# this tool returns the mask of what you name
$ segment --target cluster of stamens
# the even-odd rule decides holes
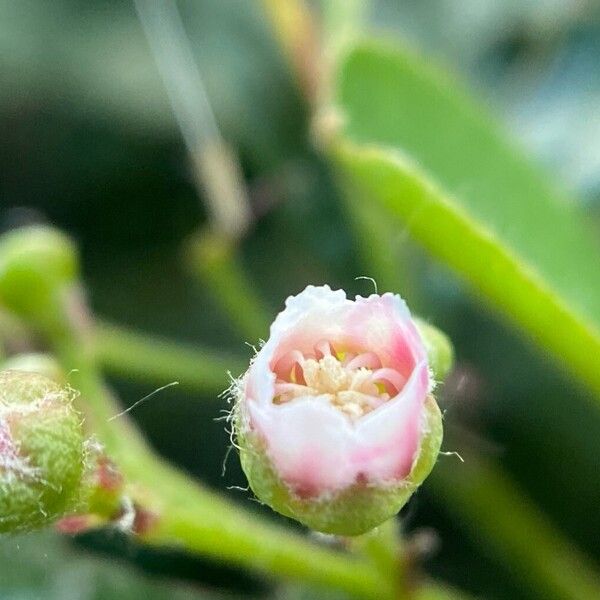
[[[373,352],[358,353],[336,349],[327,341],[322,341],[314,346],[314,352],[304,354],[297,350],[290,351],[277,362],[274,404],[282,404],[300,397],[318,397],[328,402],[353,419],[358,418],[374,410],[395,396],[404,386],[406,380],[398,371],[382,365],[380,358]]]

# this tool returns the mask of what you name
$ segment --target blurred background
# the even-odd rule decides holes
[[[262,328],[253,339],[223,312],[210,276],[194,266],[196,246],[210,215],[210,201],[197,182],[176,117],[132,1],[23,0],[0,2],[0,225],[3,231],[31,222],[49,222],[71,234],[79,244],[90,303],[99,318],[190,344],[201,344],[249,360]],[[343,287],[350,294],[369,294],[373,285],[355,277],[369,274],[358,254],[352,228],[330,169],[312,143],[310,109],[260,3],[247,0],[184,0],[177,3],[220,135],[237,160],[251,212],[244,232],[236,237],[237,252],[255,293],[263,299],[269,319],[279,311],[285,298],[312,283]],[[563,535],[597,562],[600,557],[600,462],[600,413],[590,408],[588,394],[468,293],[468,289],[400,232],[397,241],[413,267],[402,271],[407,286],[397,291],[408,299],[412,309],[448,333],[456,346],[457,365],[440,398],[450,433],[499,463]],[[410,1],[375,0],[368,5],[370,25],[400,39],[467,81],[522,146],[579,202],[600,236],[600,14],[598,2],[545,0],[534,2],[478,0],[432,0]],[[0,540],[0,598],[103,599],[115,598],[314,597],[300,586],[277,584],[239,570],[171,551],[151,552],[113,533],[90,534],[67,543],[45,533]],[[141,405],[132,414],[158,451],[216,490],[281,523],[283,519],[250,501],[236,455],[221,474],[229,439],[219,418],[223,403],[215,391],[199,392],[182,385]],[[408,534],[424,530],[432,548],[423,561],[424,569],[482,598],[544,598],[516,580],[513,572],[447,506],[429,480],[402,513]],[[111,381],[126,405],[154,390],[153,384],[114,374]],[[458,459],[443,456],[437,469]]]

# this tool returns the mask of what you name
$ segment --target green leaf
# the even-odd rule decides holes
[[[87,554],[71,546],[67,540],[50,531],[33,534],[0,538],[0,550],[2,598],[8,600],[63,600],[67,599],[104,600],[131,600],[142,598],[149,600],[217,600],[223,598],[222,594],[196,590],[173,581],[155,580],[121,564],[100,557]]]
[[[600,392],[600,249],[581,214],[549,185],[546,178],[503,138],[483,109],[468,98],[452,80],[409,53],[393,46],[359,41],[344,56],[338,66],[333,89],[335,105],[342,122],[341,131],[334,138],[330,149],[349,185],[355,187],[354,198],[361,195],[363,202],[377,201],[401,227],[405,229],[431,253],[468,281],[481,297],[502,312],[534,340],[592,388]]]
[[[445,461],[434,470],[430,479],[431,498],[452,513],[454,521],[463,525],[477,545],[485,544],[493,554],[502,559],[512,576],[529,586],[535,597],[560,600],[586,600],[600,597],[600,578],[593,563],[566,539],[562,535],[510,478],[503,468],[463,448],[461,452],[464,462],[453,459]]]

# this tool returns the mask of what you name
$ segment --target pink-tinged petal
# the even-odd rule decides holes
[[[354,442],[352,429],[349,422],[342,413],[331,406],[326,398],[317,397],[298,398],[292,402],[279,406],[273,411],[257,405],[250,407],[250,427],[266,440],[268,446],[267,453],[282,480],[299,495],[305,497],[316,496],[328,491],[342,489],[353,482],[354,472],[349,460]]]
[[[289,403],[269,409],[254,405],[250,406],[250,426],[267,441],[269,456],[280,476],[290,487],[303,496],[312,496],[341,489],[358,481],[376,483],[403,479],[409,474],[418,451],[421,434],[421,413],[429,382],[427,363],[422,363],[414,371],[400,395],[361,419],[354,427],[340,411],[331,406],[324,397],[300,397]]]
[[[369,481],[382,481],[404,479],[410,472],[415,458],[418,452],[422,429],[421,415],[429,384],[429,377],[427,364],[423,362],[417,366],[400,394],[363,418],[357,423],[356,430],[357,446],[352,458],[354,466],[357,470],[362,470],[369,474]]]
[[[375,370],[372,374],[371,377],[373,381],[386,381],[392,384],[395,388],[398,391],[402,390],[406,382],[405,378],[401,375],[396,370],[389,368],[383,368]]]
[[[375,351],[383,362],[383,366],[395,368],[407,378],[415,365],[426,359],[426,352],[421,338],[411,318],[410,313],[403,300],[397,295],[387,293],[381,296],[372,295],[367,298],[358,297],[350,310],[344,315],[346,335],[351,338],[363,348]]]
[[[345,364],[346,368],[351,369],[355,369],[363,367],[369,368],[376,369],[381,366],[381,361],[377,355],[373,352],[364,352],[354,357]]]
[[[277,317],[271,326],[269,340],[259,351],[252,363],[245,380],[245,394],[254,401],[267,404],[271,403],[274,391],[275,376],[273,372],[279,360],[291,352],[313,350],[316,343],[325,339],[336,339],[342,332],[341,322],[334,315],[354,304],[346,296],[343,290],[332,291],[328,286],[315,287],[310,285],[301,293],[286,300],[285,308]]]

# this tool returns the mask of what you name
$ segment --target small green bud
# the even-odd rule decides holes
[[[44,526],[76,508],[80,498],[81,482],[84,471],[85,454],[81,415],[73,407],[74,392],[39,374],[20,371],[1,371],[0,376],[0,532],[12,532],[22,530],[30,530]]]
[[[40,322],[52,318],[49,314],[54,306],[57,291],[74,282],[78,273],[78,258],[74,244],[68,237],[53,228],[45,226],[30,226],[9,232],[0,237],[0,302],[10,310],[22,317]]]

